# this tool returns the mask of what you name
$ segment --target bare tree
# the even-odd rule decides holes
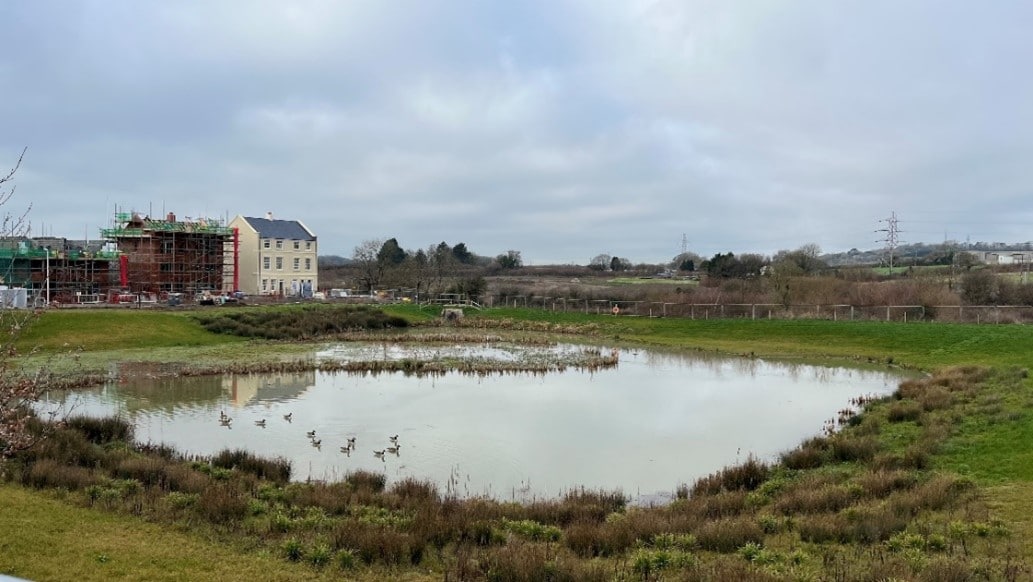
[[[371,294],[380,283],[384,270],[384,263],[380,259],[380,251],[384,244],[383,240],[372,239],[364,241],[354,248],[353,258],[360,271],[360,280],[364,288]]]
[[[32,405],[39,401],[51,378],[48,366],[42,366],[34,373],[27,373],[16,365],[17,350],[16,345],[21,332],[36,315],[33,311],[16,309],[5,301],[0,306],[0,396],[0,462],[18,452],[30,448],[41,437],[41,433],[29,431],[29,424],[33,416]],[[29,232],[28,207],[24,212],[12,213],[6,210],[15,193],[14,177],[22,162],[26,151],[23,149],[14,167],[4,175],[0,176],[0,209],[0,240],[10,240],[26,236]]]

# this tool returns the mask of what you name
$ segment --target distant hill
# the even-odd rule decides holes
[[[961,243],[953,241],[942,243],[933,244],[921,243],[904,244],[897,247],[894,253],[894,262],[900,264],[909,264],[919,262],[928,262],[935,259],[936,255],[944,256],[954,251],[1033,250],[1033,246],[1030,242],[1014,243],[988,243],[984,242],[968,243]],[[886,248],[867,250],[859,250],[855,248],[841,253],[831,253],[822,255],[818,257],[831,267],[879,265],[887,261],[888,253]]]
[[[354,263],[353,259],[348,258],[335,255],[324,255],[318,257],[317,260],[318,267],[323,268],[330,268],[335,267],[348,266]]]

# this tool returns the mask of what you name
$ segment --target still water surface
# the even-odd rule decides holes
[[[618,489],[639,502],[662,501],[678,486],[753,455],[769,460],[814,434],[855,396],[891,393],[901,378],[892,373],[622,349],[618,368],[600,371],[474,376],[452,373],[434,376],[305,373],[141,380],[73,393],[74,412],[93,415],[122,414],[134,423],[138,441],[170,444],[187,453],[207,455],[225,448],[245,448],[266,456],[284,456],[293,462],[294,479],[337,479],[358,468],[386,473],[390,482],[409,476],[434,480],[444,492],[522,500],[555,496],[575,487]],[[316,357],[363,359],[410,357],[433,358],[439,349],[474,357],[515,358],[513,348],[342,346],[321,351]],[[372,452],[391,446],[389,436],[398,434],[399,453],[377,458]],[[340,452],[348,437],[356,438],[354,451]],[[305,434],[314,430],[322,443],[317,448]],[[234,419],[228,427],[218,422],[221,411]]]

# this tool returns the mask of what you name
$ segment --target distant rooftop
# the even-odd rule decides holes
[[[243,217],[258,233],[260,238],[315,241],[317,239],[298,221],[294,221],[254,217]]]

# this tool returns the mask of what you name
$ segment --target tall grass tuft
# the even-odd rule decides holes
[[[739,548],[749,543],[763,544],[765,535],[757,520],[750,515],[730,518],[705,521],[693,532],[701,548],[705,550],[726,553],[734,552]]]
[[[196,505],[198,512],[207,519],[215,523],[229,523],[243,518],[249,513],[250,497],[232,484],[220,483],[207,488],[199,495]]]
[[[285,483],[290,480],[291,470],[291,464],[289,460],[281,457],[270,459],[261,457],[244,449],[224,449],[212,457],[210,461],[213,466],[228,469],[235,469],[242,472],[251,474],[259,478],[279,483]]]
[[[797,470],[814,469],[820,467],[831,457],[828,439],[820,437],[814,437],[803,442],[796,448],[781,454],[780,459],[781,463],[786,467],[793,470]]]
[[[387,480],[386,475],[382,473],[378,473],[364,470],[359,470],[347,474],[343,480],[353,488],[357,490],[365,490],[377,493],[384,491]]]
[[[761,485],[770,476],[770,467],[756,458],[751,454],[745,462],[721,470],[706,477],[698,479],[693,485],[691,495],[713,494],[723,491],[752,491]]]
[[[111,416],[100,418],[85,416],[74,416],[66,419],[66,426],[80,432],[91,442],[95,444],[104,444],[117,441],[126,442],[131,442],[134,434],[134,427],[129,421],[116,416]]]
[[[83,467],[66,465],[52,459],[42,459],[32,464],[22,475],[22,483],[31,487],[40,488],[48,487],[55,488],[62,488],[72,490],[82,490],[99,482],[100,478],[95,471]]]

